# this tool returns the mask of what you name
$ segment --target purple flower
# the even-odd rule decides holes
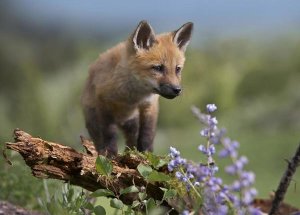
[[[230,165],[225,167],[225,172],[231,175],[234,175],[236,173],[236,169],[234,165]]]
[[[209,151],[211,155],[215,154],[216,150],[214,145],[210,145],[209,147]]]
[[[184,159],[180,157],[180,153],[176,148],[172,147],[170,147],[170,152],[169,156],[173,159],[168,163],[168,170],[171,172],[176,168],[180,166],[181,165],[185,165],[186,163],[186,159]]]
[[[236,180],[232,183],[232,184],[230,188],[232,190],[236,192],[239,192],[241,189],[241,185],[240,181]]]
[[[216,129],[216,127],[215,127],[218,123],[217,119],[215,118],[217,117],[211,117],[209,120],[209,126],[210,124],[211,128]]]
[[[187,159],[184,159],[180,157],[176,160],[174,161],[178,161],[176,162],[180,165],[185,165],[187,161],[185,160]]]
[[[216,193],[217,196],[217,192],[221,190],[222,180],[222,179],[214,177],[210,177],[212,178],[209,178],[207,182],[206,183],[206,184],[210,189],[212,192]]]
[[[209,135],[209,130],[210,129],[206,128],[200,131],[200,135],[204,137],[208,137]]]
[[[170,154],[172,158],[176,157],[180,155],[180,153],[176,148],[172,147],[170,147]]]
[[[239,143],[236,141],[232,141],[228,138],[224,138],[223,141],[224,148],[219,152],[219,157],[224,158],[226,157],[237,158],[238,153],[237,150],[239,147]]]
[[[212,192],[212,190],[208,188],[206,188],[204,192],[204,198],[205,196],[204,203],[204,214],[213,215],[227,215],[228,213],[228,206],[224,203],[225,202],[221,203],[215,200],[218,199],[218,194],[221,192]]]
[[[187,177],[191,179],[195,177],[194,176],[192,173],[188,172],[187,173]]]
[[[212,144],[219,144],[220,142],[221,137],[219,136],[217,135],[219,134],[214,133],[214,136],[211,136],[209,140]]]
[[[207,104],[206,107],[208,113],[211,113],[217,110],[217,106],[214,104]]]
[[[214,145],[210,145],[208,148],[208,149],[203,145],[199,145],[198,150],[202,152],[204,154],[208,156],[210,156],[214,154],[215,154],[216,150]],[[213,160],[210,162],[209,163],[213,162]]]
[[[181,215],[189,215],[189,211],[187,210],[183,210],[185,211],[182,211]]]
[[[257,194],[257,193],[256,189],[252,188],[250,189],[245,191],[243,194],[242,200],[243,204],[248,205],[249,205],[253,202],[254,198]]]
[[[216,196],[216,200],[218,204],[224,204],[228,198],[226,193],[227,193],[228,190],[225,190],[223,187],[223,189],[219,191],[218,195]]]
[[[219,157],[223,158],[231,156],[230,155],[230,151],[227,149],[223,149],[219,152],[218,156],[219,154]]]
[[[181,173],[177,171],[175,174],[176,178],[178,178],[180,181],[183,175],[181,174],[183,173]]]
[[[225,170],[227,173],[232,175],[237,174],[237,173],[242,171],[245,165],[246,164],[248,163],[248,159],[244,156],[243,156],[238,159],[231,165],[225,167]]]
[[[188,180],[189,179],[185,176],[184,175],[181,179],[183,182],[187,182]]]
[[[212,176],[213,175],[219,170],[218,166],[215,165],[210,168],[211,172]]]
[[[248,208],[248,210],[249,214],[252,215],[262,215],[262,212],[258,209],[251,206]]]
[[[211,215],[223,215],[228,214],[230,210],[234,210],[236,214],[242,215],[246,214],[257,215],[262,213],[257,209],[252,207],[251,204],[258,192],[252,187],[256,176],[251,172],[245,171],[244,168],[248,161],[247,157],[238,155],[239,142],[233,141],[227,137],[225,137],[226,130],[217,128],[218,122],[217,118],[210,114],[218,109],[215,104],[207,104],[206,109],[208,114],[201,113],[199,109],[193,108],[193,111],[197,117],[205,126],[200,132],[200,135],[206,139],[207,144],[198,146],[198,150],[202,153],[207,156],[206,162],[198,164],[191,163],[180,157],[180,152],[170,146],[170,157],[173,159],[169,162],[168,167],[169,171],[173,171],[180,166],[180,171],[175,172],[176,178],[185,184],[187,192],[195,191],[198,196],[203,199],[203,213]],[[220,144],[224,147],[218,153],[220,157],[229,157],[233,162],[232,164],[225,167],[225,171],[230,174],[236,176],[236,178],[231,185],[224,185],[221,178],[215,177],[215,173],[218,171],[218,167],[215,163],[213,156],[216,152],[215,144]],[[189,214],[189,210],[184,210],[182,214]],[[232,209],[230,205],[234,205]]]
[[[227,215],[228,213],[228,206],[226,205],[221,205],[219,207],[218,205],[217,213],[216,211],[215,215]]]
[[[199,145],[198,150],[202,152],[203,154],[207,154],[207,151],[205,146],[203,145]]]
[[[244,165],[248,163],[248,158],[245,156],[241,156],[239,160],[242,164],[243,162],[243,166]]]
[[[242,172],[240,177],[241,181],[243,187],[248,187],[252,185],[254,183],[255,179],[255,174],[253,172],[249,172],[246,171]]]

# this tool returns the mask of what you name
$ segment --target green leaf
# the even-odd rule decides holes
[[[96,169],[99,174],[107,176],[110,176],[111,172],[112,172],[113,166],[110,160],[105,157],[101,155],[99,155],[96,160]]]
[[[170,176],[167,175],[163,173],[155,171],[154,169],[149,175],[148,174],[147,180],[151,182],[156,182],[154,181],[158,182],[167,181],[171,179]]]
[[[128,193],[139,192],[138,188],[135,186],[133,185],[131,186],[121,190],[120,193],[120,195],[127,194]]]
[[[172,198],[176,196],[177,192],[175,189],[169,189],[171,190],[166,190],[164,194],[163,199],[167,199]]]
[[[139,164],[137,168],[140,174],[145,178],[147,178],[149,174],[153,171],[151,167],[147,165]]]
[[[77,198],[75,201],[75,209],[76,211],[80,209],[79,208],[81,207],[82,202],[80,198]]]
[[[167,160],[163,159],[158,156],[153,154],[154,153],[148,153],[147,158],[148,160],[151,164],[152,165],[157,169],[167,164],[168,162]]]
[[[93,212],[97,215],[106,215],[106,211],[105,210],[102,206],[99,205],[95,207]]]
[[[152,211],[149,211],[149,215],[159,215],[157,214],[161,215],[166,214],[170,214],[166,208],[167,207],[165,207],[158,205],[154,208],[150,210]]]
[[[99,189],[95,191],[89,196],[93,197],[97,197],[106,196],[106,197],[111,196],[115,196],[115,194],[111,191],[107,189]]]
[[[117,209],[121,209],[125,206],[124,205],[121,200],[120,200],[116,198],[112,199],[111,198],[110,205],[112,207]]]
[[[134,215],[135,214],[131,209],[129,206],[127,211],[125,211],[125,215]]]
[[[158,165],[157,163],[156,168],[159,168],[163,166],[168,164],[170,162],[165,159],[160,159]]]
[[[141,203],[139,201],[135,200],[135,202],[134,200],[131,206],[131,208],[134,208],[140,205]]]
[[[71,186],[71,188],[68,188],[67,192],[66,196],[67,194],[67,201],[70,202],[72,201],[74,194],[74,190]]]
[[[148,153],[147,155],[147,159],[150,163],[152,165],[155,167],[158,165],[160,158],[152,153]]]
[[[142,202],[147,196],[147,194],[145,193],[138,193],[139,198]]]
[[[154,199],[152,198],[151,198],[147,200],[146,205],[146,206],[148,213],[155,208],[156,208],[156,204]]]
[[[87,201],[84,205],[84,208],[92,211],[94,210],[94,207],[92,203],[88,202]]]

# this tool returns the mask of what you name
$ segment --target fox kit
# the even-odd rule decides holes
[[[175,31],[158,35],[155,34],[151,26],[145,21],[141,21],[131,36],[125,41],[119,44],[100,55],[98,59],[91,66],[89,70],[89,76],[86,82],[82,97],[83,110],[87,129],[94,143],[98,153],[113,156],[117,154],[117,149],[116,134],[117,128],[121,129],[125,135],[127,147],[132,148],[136,147],[140,151],[152,151],[156,127],[158,111],[158,103],[159,95],[168,99],[172,99],[179,95],[182,90],[180,85],[181,73],[185,59],[184,54],[187,46],[190,40],[193,27],[193,23],[187,23]]]

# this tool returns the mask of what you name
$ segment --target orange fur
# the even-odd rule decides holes
[[[141,151],[148,150],[152,150],[152,146],[156,125],[158,110],[158,102],[159,94],[167,98],[179,95],[175,88],[180,88],[181,75],[175,72],[175,68],[179,66],[182,68],[185,60],[184,53],[186,44],[184,42],[189,42],[192,24],[181,27],[178,31],[183,35],[177,35],[178,38],[184,38],[179,41],[173,41],[177,31],[155,36],[151,26],[145,22],[142,21],[132,36],[127,40],[110,49],[99,56],[95,63],[90,67],[89,74],[82,96],[81,100],[86,120],[87,127],[99,153],[107,152],[110,154],[116,154],[115,138],[108,139],[115,136],[113,126],[116,125],[124,129],[125,136],[127,137],[127,145],[131,147],[136,147]],[[159,72],[152,68],[155,65],[163,65],[164,72]],[[128,134],[130,129],[137,133],[136,135]],[[186,32],[188,38],[184,37]],[[185,46],[179,46],[183,43]]]

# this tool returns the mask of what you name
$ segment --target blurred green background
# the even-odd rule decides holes
[[[186,63],[183,73],[184,94],[175,100],[161,99],[161,104],[157,135],[155,141],[155,154],[167,154],[169,146],[177,147],[184,157],[198,162],[204,159],[197,150],[197,146],[204,141],[199,134],[201,126],[191,113],[190,106],[195,105],[203,109],[207,103],[215,103],[218,107],[217,116],[221,127],[226,127],[231,138],[239,141],[241,145],[240,153],[245,155],[251,160],[247,168],[256,173],[256,187],[259,192],[259,197],[269,198],[269,193],[276,189],[277,185],[286,166],[285,160],[292,156],[300,140],[300,3],[295,1],[267,1],[263,3],[257,0],[249,2],[233,1],[229,4],[225,1],[214,2],[208,1],[191,1],[187,3],[169,1],[148,3],[136,1],[125,3],[91,1],[87,3],[76,1],[38,1],[27,0],[22,2],[10,1],[0,1],[0,142],[13,141],[12,134],[14,128],[20,128],[34,135],[79,148],[79,134],[87,135],[79,102],[82,89],[89,66],[101,52],[126,38],[134,29],[140,20],[147,19],[157,32],[174,30],[187,21],[194,21],[195,31],[186,55]],[[10,153],[9,157],[14,165],[9,167],[0,157],[0,199],[10,201],[29,208],[39,209],[37,198],[45,199],[45,191],[42,181],[34,178],[17,153]],[[298,185],[300,176],[299,170],[290,187],[286,201],[300,208],[300,189]],[[60,182],[49,180],[49,191],[52,195],[57,188],[61,186]],[[228,161],[217,160],[221,167]],[[120,148],[125,147],[120,136]],[[220,176],[227,178],[220,170]]]

